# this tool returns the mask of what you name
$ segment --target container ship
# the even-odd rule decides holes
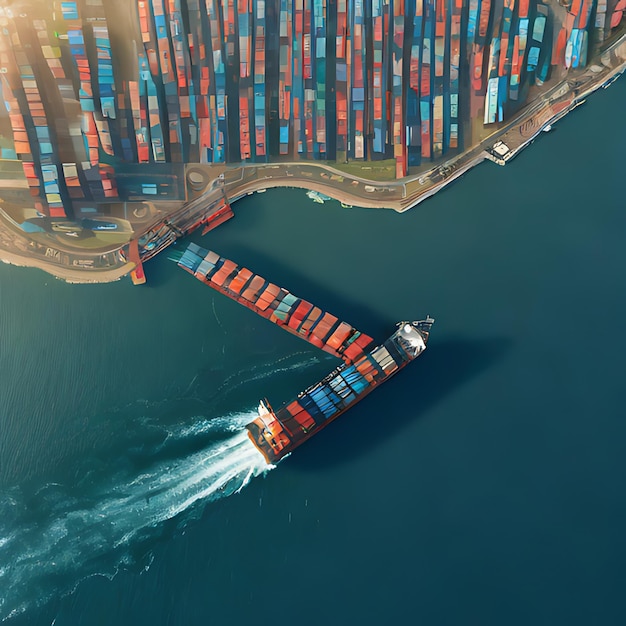
[[[348,36],[348,8],[346,0],[339,0],[337,7],[337,18],[335,55],[336,61],[335,73],[336,79],[336,105],[337,125],[336,150],[338,155],[345,160],[347,156],[348,146],[348,103],[350,86],[348,69],[349,65],[349,60],[347,44]]]
[[[431,65],[433,25],[433,15],[431,3],[427,2],[423,8],[424,13],[423,17],[424,33],[422,42],[421,59],[420,92],[421,145],[421,153],[422,159],[430,159],[432,155],[431,148],[431,110],[432,106],[431,95],[432,70]]]
[[[372,15],[373,47],[374,53],[373,57],[372,102],[373,138],[373,153],[385,154],[386,116],[386,97],[384,92],[386,67],[383,61],[383,52],[386,42],[386,31],[384,27],[385,17],[381,0],[375,0],[372,4]]]
[[[365,140],[367,133],[365,125],[367,96],[369,89],[368,81],[364,79],[367,70],[366,37],[365,27],[366,23],[363,3],[355,2],[352,13],[352,61],[351,65],[352,81],[351,113],[352,117],[351,127],[354,129],[351,155],[356,159],[365,159],[368,153]]]
[[[379,385],[384,382],[421,354],[426,348],[431,326],[435,322],[431,317],[421,321],[398,323],[398,329],[384,342],[366,354],[353,365],[343,364],[319,382],[300,393],[297,398],[285,404],[275,412],[266,401],[259,404],[259,416],[246,426],[251,440],[264,456],[269,465],[276,463],[354,405]]]
[[[265,115],[266,105],[266,46],[265,39],[266,35],[265,0],[255,0],[254,5],[254,24],[255,28],[254,61],[254,110],[255,132],[255,153],[258,161],[267,161],[266,119]]]
[[[415,166],[420,164],[421,156],[421,135],[419,107],[420,69],[423,7],[422,0],[417,0],[414,13],[409,66],[409,83],[406,92],[406,124],[405,135],[407,146],[407,157],[409,166]]]
[[[251,439],[269,464],[274,464],[356,403],[380,384],[395,374],[425,350],[433,320],[428,315],[425,320],[399,323],[396,331],[383,343],[376,346],[372,338],[331,314],[229,260],[191,243],[180,258],[178,265],[212,288],[249,308],[261,316],[338,358],[344,362],[320,381],[301,392],[297,398],[283,405],[275,412],[267,400],[259,404],[259,416],[246,426]]]
[[[326,152],[326,95],[327,91],[326,82],[326,29],[327,25],[326,2],[322,0],[313,0],[313,11],[312,16],[314,32],[312,36],[312,56],[314,51],[314,87],[313,97],[314,101],[315,120],[314,153],[315,158],[325,158]]]
[[[393,27],[393,65],[392,88],[391,99],[392,103],[391,114],[396,178],[401,178],[407,175],[407,158],[403,102],[403,49],[405,36],[404,31],[405,16],[403,4],[399,2],[394,4]]]

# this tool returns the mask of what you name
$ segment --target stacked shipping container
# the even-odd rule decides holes
[[[481,109],[485,125],[503,121],[525,100],[528,84],[545,82],[552,63],[575,69],[585,66],[591,27],[600,40],[622,21],[626,0],[571,0],[566,22],[552,51],[552,13],[537,0],[451,0],[276,0],[276,10],[266,17],[266,0],[136,0],[137,36],[130,58],[117,58],[111,43],[111,29],[115,27],[102,0],[62,0],[30,23],[31,38],[18,28],[11,12],[0,8],[4,99],[13,123],[13,148],[3,147],[2,156],[22,159],[29,184],[43,211],[61,217],[69,198],[89,197],[117,198],[115,171],[119,163],[266,161],[273,157],[312,159],[394,159],[396,177],[406,176],[408,168],[462,149],[462,126]],[[52,94],[66,114],[49,116],[40,94],[42,80],[47,94]],[[464,100],[461,68],[470,67],[471,87]],[[54,137],[58,134],[71,137],[60,154]],[[80,108],[80,126],[73,122],[77,103]]]
[[[396,373],[425,350],[433,320],[429,318],[421,322],[401,323],[399,329],[381,345],[373,348],[373,340],[344,322],[258,276],[251,271],[194,244],[190,244],[177,264],[200,280],[267,319],[344,361],[344,363],[319,382],[300,393],[296,399],[285,404],[275,413],[263,402],[259,408],[259,417],[247,426],[252,440],[270,464],[278,460],[357,402],[378,385]]]
[[[372,338],[360,332],[331,314],[326,312],[257,275],[214,253],[201,248],[195,244],[190,244],[178,264],[203,282],[254,311],[266,319],[283,327],[290,332],[333,355],[350,363],[360,358],[373,342]]]

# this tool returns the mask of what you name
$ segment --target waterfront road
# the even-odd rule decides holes
[[[142,260],[146,260],[195,228],[224,206],[246,195],[273,187],[291,187],[317,191],[350,206],[369,208],[387,208],[402,212],[415,206],[485,159],[490,159],[502,165],[530,143],[545,126],[552,123],[580,104],[588,94],[606,84],[626,67],[626,33],[609,45],[598,59],[583,70],[568,73],[568,79],[547,90],[509,122],[494,129],[493,133],[471,149],[427,171],[398,181],[384,182],[373,181],[340,171],[327,164],[307,162],[226,166],[188,166],[195,171],[204,170],[207,186],[180,208],[144,227],[133,236],[138,239]],[[42,245],[32,241],[22,231],[18,232],[4,221],[5,227],[0,229],[0,257],[7,262],[37,266],[64,279],[79,282],[106,282],[117,279],[132,269],[133,265],[126,261],[126,244],[92,252],[68,250],[67,246]],[[494,146],[501,147],[497,153]]]

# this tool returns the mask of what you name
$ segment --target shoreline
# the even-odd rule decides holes
[[[94,270],[76,269],[47,262],[38,258],[19,254],[0,248],[0,262],[17,267],[26,267],[40,269],[55,278],[71,284],[102,284],[115,282],[123,278],[134,269],[135,265],[130,263],[111,269]]]
[[[145,247],[142,262],[156,255],[180,237],[189,234],[226,203],[230,205],[244,196],[270,188],[286,187],[317,191],[347,205],[357,208],[390,209],[400,213],[411,210],[487,159],[503,167],[532,142],[549,125],[554,124],[583,103],[588,96],[599,89],[607,87],[626,71],[626,33],[624,33],[581,72],[556,85],[534,101],[517,117],[465,152],[420,174],[394,181],[377,181],[350,174],[324,163],[306,162],[245,165],[229,168],[200,195],[157,223],[134,234],[135,241],[141,237],[156,242],[152,249]],[[19,249],[8,250],[0,237],[0,261],[17,266],[38,268],[68,283],[95,284],[118,281],[135,269],[136,263],[120,260],[116,266],[102,268],[73,266],[50,262],[36,256],[20,253]],[[94,255],[117,254],[128,243],[91,253],[75,250],[87,259]],[[19,239],[27,240],[20,234]]]

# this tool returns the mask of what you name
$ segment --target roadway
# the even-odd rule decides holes
[[[302,163],[258,164],[220,168],[221,174],[210,182],[204,191],[165,218],[159,218],[135,234],[144,250],[143,260],[151,257],[199,225],[224,205],[253,192],[272,187],[292,187],[318,191],[349,205],[367,208],[389,208],[402,212],[418,204],[487,158],[495,159],[490,153],[495,142],[502,141],[511,148],[507,160],[532,141],[545,125],[563,116],[589,94],[626,67],[626,34],[622,36],[603,52],[602,66],[594,65],[571,75],[569,79],[550,88],[512,119],[469,150],[421,174],[399,181],[377,182],[343,172],[323,163]],[[94,251],[69,250],[69,246],[42,245],[27,239],[19,229],[0,229],[0,246],[8,252],[0,254],[6,258],[28,255],[34,263],[24,259],[24,264],[36,265],[59,276],[63,266],[73,276],[82,273],[90,275],[89,282],[114,280],[129,270],[129,265],[119,253],[124,246],[114,245],[109,249]]]

